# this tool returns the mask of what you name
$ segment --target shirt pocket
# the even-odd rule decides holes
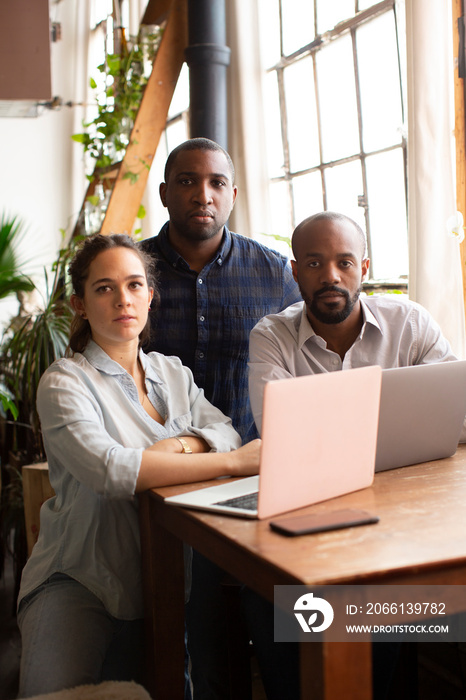
[[[249,335],[251,331],[261,318],[271,312],[268,305],[261,304],[259,305],[230,305],[224,307],[223,318],[223,354],[229,357],[242,359],[247,362],[249,351]]]

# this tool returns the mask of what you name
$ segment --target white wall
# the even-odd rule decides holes
[[[42,264],[53,261],[61,243],[60,229],[66,229],[70,235],[80,208],[86,187],[82,163],[82,146],[71,141],[71,134],[80,130],[83,107],[63,107],[58,111],[45,110],[36,118],[0,118],[0,214],[16,215],[24,222],[28,231],[25,255],[35,260],[38,276],[43,279]],[[81,0],[69,0],[54,6],[53,18],[62,23],[62,41],[52,44],[52,93],[61,97],[66,101],[80,101],[85,88],[82,84],[83,78],[76,66],[77,56],[76,46],[80,23],[76,21]],[[4,322],[11,310],[14,314],[18,306],[13,298],[0,304],[0,323]]]

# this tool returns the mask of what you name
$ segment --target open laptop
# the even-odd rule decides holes
[[[466,413],[466,361],[452,361],[383,370],[376,458],[376,472],[438,459],[450,456],[455,453]]]
[[[235,481],[223,480],[218,485],[167,498],[166,503],[193,508],[262,519],[310,505],[370,486],[373,482],[382,369],[377,366],[267,382],[264,393],[260,476],[247,477]],[[244,505],[238,497],[247,497],[251,503]]]

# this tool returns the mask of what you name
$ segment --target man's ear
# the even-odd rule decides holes
[[[366,281],[365,280],[369,272],[370,260],[369,258],[365,258],[362,262],[361,266],[362,270],[362,281]]]
[[[294,259],[290,261],[292,269],[293,277],[296,282],[298,282],[297,263]]]
[[[167,207],[166,200],[166,191],[167,187],[166,183],[162,182],[159,187],[159,192],[160,198],[164,207]]]

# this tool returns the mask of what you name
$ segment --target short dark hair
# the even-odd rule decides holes
[[[362,246],[362,258],[364,259],[366,255],[366,237],[364,232],[360,226],[351,218],[341,213],[330,211],[324,211],[308,217],[298,224],[294,230],[292,236],[292,247],[293,253],[296,259],[296,249],[295,242],[301,229],[308,225],[322,220],[331,221],[339,221],[347,223],[353,226],[359,235]]]
[[[228,163],[231,173],[232,184],[234,184],[235,176],[235,169],[231,158],[227,151],[214,141],[206,138],[193,138],[180,144],[171,151],[168,157],[165,165],[164,176],[165,183],[167,183],[174,163],[179,153],[196,150],[205,151],[213,151],[223,153]]]
[[[74,256],[69,266],[68,271],[70,276],[74,294],[83,300],[85,283],[89,273],[89,267],[98,254],[104,251],[120,247],[126,248],[136,253],[144,267],[148,286],[153,289],[153,297],[150,311],[156,310],[160,300],[160,295],[157,281],[156,264],[154,258],[139,247],[132,238],[125,234],[116,234],[108,235],[96,234],[86,238]],[[69,350],[73,352],[82,352],[91,338],[91,329],[88,320],[76,313],[71,322],[69,346]],[[150,319],[148,318],[146,325],[140,334],[139,339],[140,346],[150,340]]]

